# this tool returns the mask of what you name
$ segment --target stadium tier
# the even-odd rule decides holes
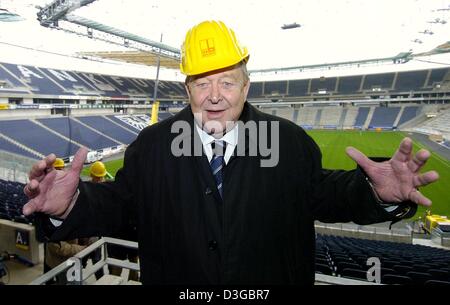
[[[378,258],[381,263],[381,282],[385,284],[412,284],[414,285],[450,283],[450,251],[426,246],[373,240],[369,240],[347,237],[323,235],[318,234],[316,240],[316,272],[325,274],[363,280],[367,280],[367,271],[372,265],[368,266],[367,262],[369,258]]]
[[[336,105],[326,106],[306,106],[297,108],[287,107],[276,107],[272,103],[270,107],[261,107],[260,110],[266,113],[281,117],[291,121],[301,126],[306,129],[375,129],[391,130],[395,129],[401,124],[407,123],[421,114],[423,106],[408,106],[404,105],[400,106],[380,107],[371,106],[371,107],[340,106]]]
[[[82,96],[86,99],[94,99],[104,97],[119,99],[131,99],[135,98],[152,99],[155,84],[154,80],[62,70],[6,63],[0,63],[0,96],[8,97],[13,96],[29,96],[35,98],[54,98]],[[449,68],[412,71],[335,77],[324,77],[307,79],[252,82],[249,93],[249,100],[276,97],[309,97],[322,96],[363,95],[368,93],[385,92],[401,94],[414,92],[425,93],[433,92],[441,86],[448,74]],[[160,81],[158,87],[158,98],[162,100],[187,100],[183,82],[169,81]]]
[[[394,123],[399,113],[400,109],[400,107],[376,107],[373,114],[372,118],[369,124],[369,129],[375,129],[379,128],[384,129],[391,129],[394,127]]]
[[[94,99],[97,97],[107,97],[119,99],[152,97],[154,89],[155,80],[122,77],[118,76],[96,74],[84,72],[70,71],[45,68],[23,65],[18,65],[6,63],[0,63],[0,93],[9,94],[14,94],[19,93],[23,96],[43,97],[72,96],[82,96]],[[160,81],[158,88],[160,98],[178,97],[185,98],[184,83],[176,82]]]
[[[25,223],[31,223],[32,221],[30,217],[25,217],[22,213],[22,207],[28,200],[23,192],[24,184],[16,182],[7,181],[0,179],[0,219],[4,219],[14,221]]]
[[[119,115],[64,117],[31,119],[9,120],[0,120],[0,150],[3,150],[30,158],[37,159],[54,152],[57,156],[64,158],[72,156],[81,146],[85,146],[91,150],[99,150],[125,144],[126,145],[130,144],[136,137],[140,130],[148,126],[149,120],[149,116],[143,114],[139,115]],[[163,120],[173,115],[165,112],[159,112],[159,120]]]

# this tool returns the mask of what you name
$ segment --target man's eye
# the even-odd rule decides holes
[[[234,83],[230,82],[223,82],[222,85],[224,88],[230,88],[234,86]]]
[[[207,88],[209,85],[209,83],[199,83],[195,85],[197,86],[195,87],[202,88]]]

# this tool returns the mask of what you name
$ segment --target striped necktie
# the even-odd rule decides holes
[[[215,141],[211,143],[212,147],[213,155],[210,164],[211,168],[216,184],[218,190],[221,197],[222,197],[222,193],[223,187],[222,183],[223,181],[223,169],[225,164],[224,162],[225,144],[227,144],[223,141]]]

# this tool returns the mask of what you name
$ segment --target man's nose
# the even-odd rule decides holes
[[[211,85],[211,87],[210,98],[213,103],[216,103],[220,101],[221,99],[220,87],[218,83],[214,83],[214,81]]]

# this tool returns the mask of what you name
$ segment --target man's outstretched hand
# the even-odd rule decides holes
[[[67,170],[56,170],[52,167],[56,157],[54,154],[50,154],[42,160],[37,162],[33,165],[29,175],[29,182],[24,188],[24,192],[29,199],[28,203],[23,206],[23,215],[29,215],[35,212],[42,212],[49,215],[63,218],[67,215],[67,211],[71,203],[78,186],[81,171],[88,152],[87,148],[80,148],[74,157],[71,169]]]
[[[377,194],[383,201],[388,202],[396,203],[409,200],[423,206],[431,206],[431,200],[426,197],[417,190],[418,187],[427,185],[438,180],[439,176],[436,171],[431,171],[421,174],[419,172],[431,155],[429,151],[421,148],[413,157],[412,150],[412,140],[409,138],[404,138],[395,154],[389,161],[381,162],[375,162],[371,160],[358,150],[352,147],[346,149],[347,154],[365,171],[374,187]]]

